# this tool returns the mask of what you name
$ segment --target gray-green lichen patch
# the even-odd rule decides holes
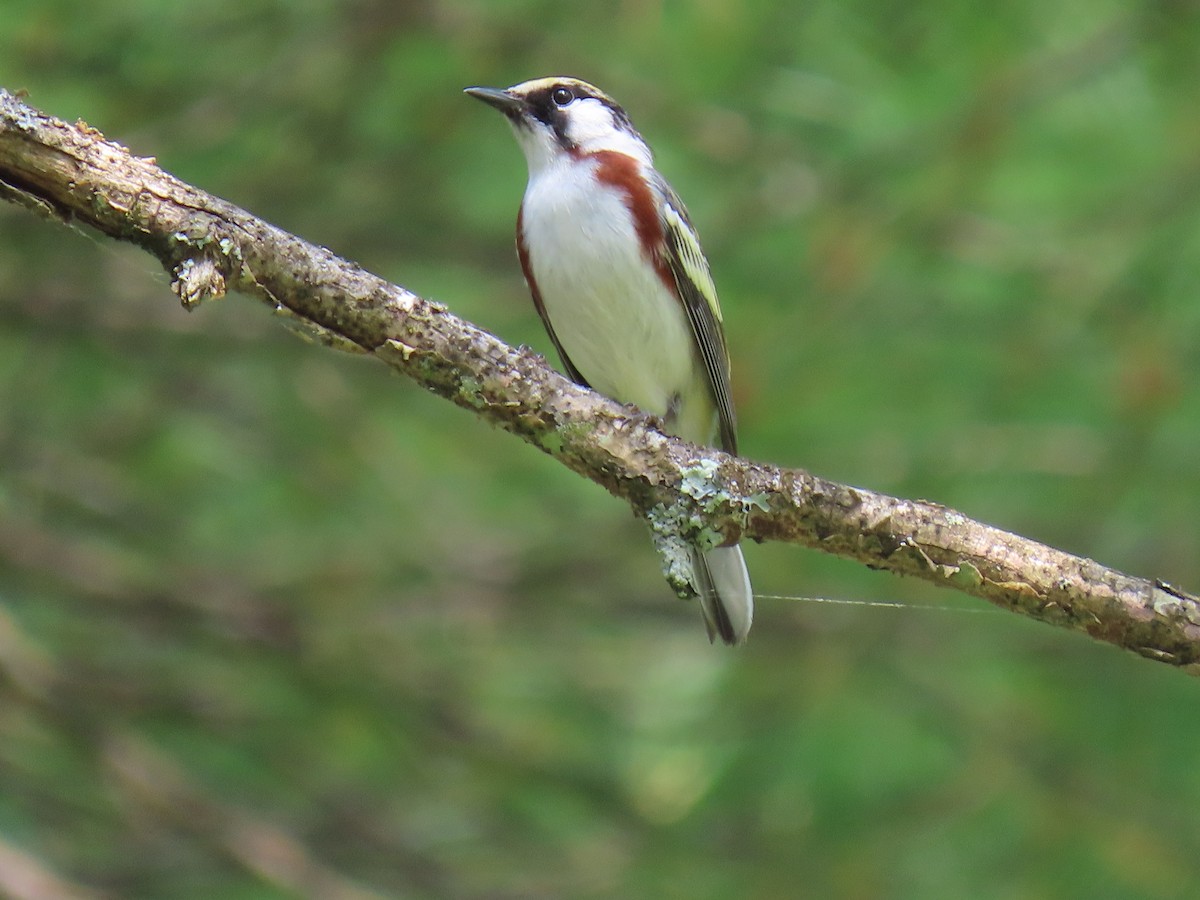
[[[680,489],[686,495],[702,501],[720,493],[713,480],[719,468],[715,461],[708,459],[702,459],[693,465],[683,468]]]
[[[745,496],[745,501],[743,505],[748,510],[752,508],[765,512],[770,510],[769,498],[767,494],[759,492]]]
[[[226,236],[214,240],[212,233],[204,232],[194,237],[184,231],[175,231],[170,236],[171,242],[179,247],[194,252],[213,247],[224,257],[240,264],[243,260],[241,248],[235,241]]]
[[[683,499],[669,504],[658,504],[649,511],[647,518],[663,569],[664,577],[677,595],[685,599],[694,597],[692,562],[693,549],[705,551],[721,544],[725,537],[709,524],[710,518],[734,502],[715,480],[720,465],[709,459],[702,459],[683,469],[680,487],[681,494],[694,502]]]
[[[675,503],[669,506],[657,505],[651,509],[647,515],[653,541],[660,560],[664,577],[671,588],[681,599],[690,599],[696,595],[693,585],[692,546],[684,536],[687,518]]]
[[[32,108],[20,101],[16,95],[4,89],[0,89],[0,114],[17,129],[27,133],[34,130],[37,125],[37,118]]]
[[[680,489],[681,493],[695,500],[698,513],[692,517],[690,524],[696,536],[694,540],[695,545],[703,551],[722,544],[726,540],[720,531],[707,524],[723,512],[731,512],[735,520],[743,527],[752,509],[766,510],[768,506],[765,495],[758,494],[743,498],[733,496],[718,483],[719,463],[710,459],[702,459],[689,466],[683,468]]]

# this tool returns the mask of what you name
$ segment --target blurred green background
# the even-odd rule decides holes
[[[0,893],[20,897],[216,897],[1161,898],[1195,896],[1200,880],[1200,684],[1171,668],[932,589],[788,546],[746,548],[760,599],[751,643],[736,652],[706,644],[698,611],[668,594],[643,527],[616,501],[539,453],[371,363],[297,341],[259,304],[236,296],[185,314],[149,256],[0,205]],[[561,72],[597,82],[627,106],[699,225],[725,306],[745,454],[903,496],[922,497],[1119,568],[1200,589],[1200,52],[1200,3],[1017,0],[993,6],[848,0],[665,3],[425,2],[5,0],[0,82],[61,119],[86,121],[178,175],[449,307],[510,341],[550,351],[519,274],[511,239],[525,166],[503,120],[459,91]],[[907,602],[906,610],[771,599],[795,595]]]

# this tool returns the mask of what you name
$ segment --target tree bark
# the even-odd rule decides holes
[[[68,124],[42,113],[0,88],[0,196],[63,222],[79,221],[110,237],[136,243],[157,258],[172,275],[173,289],[187,309],[234,289],[258,298],[330,346],[372,354],[433,392],[522,438],[624,500],[649,523],[667,563],[691,543],[709,544],[742,539],[787,541],[958,590],[1045,622],[1075,630],[1200,675],[1200,599],[1161,582],[1135,577],[978,522],[936,503],[901,499],[691,445],[662,433],[651,419],[573,384],[528,349],[514,349],[443,308],[167,174],[151,159],[137,158],[83,122]]]

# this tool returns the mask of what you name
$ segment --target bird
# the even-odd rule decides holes
[[[517,218],[517,247],[520,264],[539,315],[569,377],[577,383],[658,418],[667,432],[696,443],[737,454],[736,422],[730,387],[730,364],[719,303],[710,268],[683,202],[655,167],[652,152],[624,109],[600,89],[577,78],[559,76],[530,79],[508,88],[468,87],[464,92],[505,114],[528,164],[528,180]],[[742,550],[734,544],[690,551],[692,591],[698,596],[709,639],[733,645],[744,643],[753,619],[753,593]]]

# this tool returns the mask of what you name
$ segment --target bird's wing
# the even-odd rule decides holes
[[[720,447],[730,453],[737,453],[736,420],[730,391],[730,365],[723,327],[723,321],[716,290],[709,267],[685,207],[669,184],[659,177],[655,185],[662,195],[661,213],[665,248],[665,262],[673,278],[686,314],[708,378],[709,385],[718,414]]]

